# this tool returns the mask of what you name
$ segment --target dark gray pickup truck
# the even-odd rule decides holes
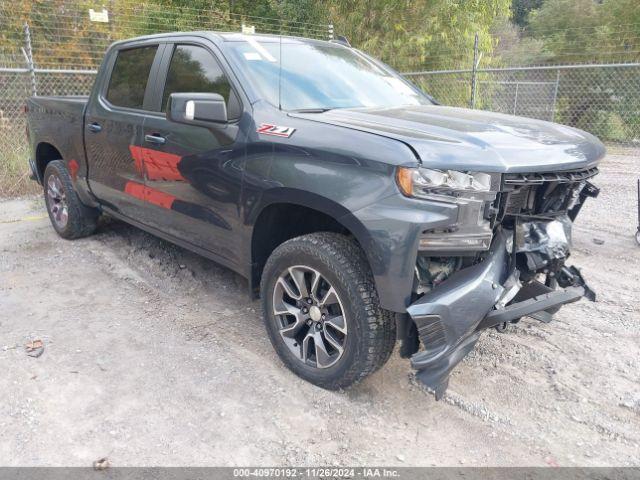
[[[326,388],[344,388],[384,366],[399,338],[401,356],[409,358],[419,377],[439,398],[447,387],[450,371],[473,348],[484,328],[502,329],[526,316],[548,323],[561,305],[594,295],[576,268],[568,265],[572,223],[586,199],[599,191],[589,182],[606,150],[592,135],[566,126],[513,116],[441,106],[382,63],[345,44],[286,37],[199,32],[148,36],[116,43],[107,51],[90,97],[34,97],[27,102],[32,175],[41,183],[53,227],[64,239],[91,235],[101,214],[114,216],[222,264],[247,278],[251,294],[262,299],[266,331],[284,364],[304,379]]]

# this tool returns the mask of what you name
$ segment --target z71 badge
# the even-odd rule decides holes
[[[257,129],[257,133],[268,135],[280,136],[281,137],[289,137],[295,132],[295,128],[283,126],[279,126],[270,124],[266,124],[262,123]]]

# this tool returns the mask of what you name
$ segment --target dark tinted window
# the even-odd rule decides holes
[[[118,51],[116,61],[112,73],[107,94],[107,100],[113,105],[132,108],[142,109],[146,85],[157,48],[157,46],[151,46]]]
[[[171,61],[166,81],[162,104],[162,111],[166,111],[168,99],[171,93],[217,93],[223,96],[227,104],[228,118],[237,118],[239,114],[239,104],[237,98],[231,89],[230,85],[218,63],[209,51],[202,47],[186,45],[179,45],[175,47]]]

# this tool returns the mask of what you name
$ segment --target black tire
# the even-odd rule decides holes
[[[261,283],[261,294],[264,319],[269,337],[274,348],[285,365],[300,377],[320,387],[333,390],[347,387],[361,380],[383,366],[389,358],[395,345],[396,327],[394,314],[381,308],[371,272],[363,252],[357,244],[343,235],[329,232],[318,232],[288,240],[275,249],[265,265]],[[348,332],[345,337],[343,352],[335,364],[325,368],[310,365],[293,353],[280,335],[281,322],[274,313],[274,298],[276,285],[284,271],[296,265],[304,265],[320,273],[335,290],[340,300]]]
[[[73,187],[71,178],[63,160],[53,160],[48,163],[44,173],[43,182],[45,202],[51,223],[56,232],[64,239],[74,239],[88,236],[95,231],[100,213],[97,209],[88,207],[81,202]],[[62,222],[54,212],[57,200],[52,199],[57,195],[52,194],[51,182],[55,182],[66,207],[66,221]]]

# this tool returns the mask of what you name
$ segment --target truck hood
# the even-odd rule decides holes
[[[477,110],[440,106],[410,106],[395,108],[374,108],[336,109],[321,113],[291,113],[296,117],[355,129],[395,139],[405,143],[414,151],[419,161],[426,167],[493,172],[529,172],[579,169],[593,167],[605,153],[604,145],[595,137],[583,131],[557,124],[533,119]]]

